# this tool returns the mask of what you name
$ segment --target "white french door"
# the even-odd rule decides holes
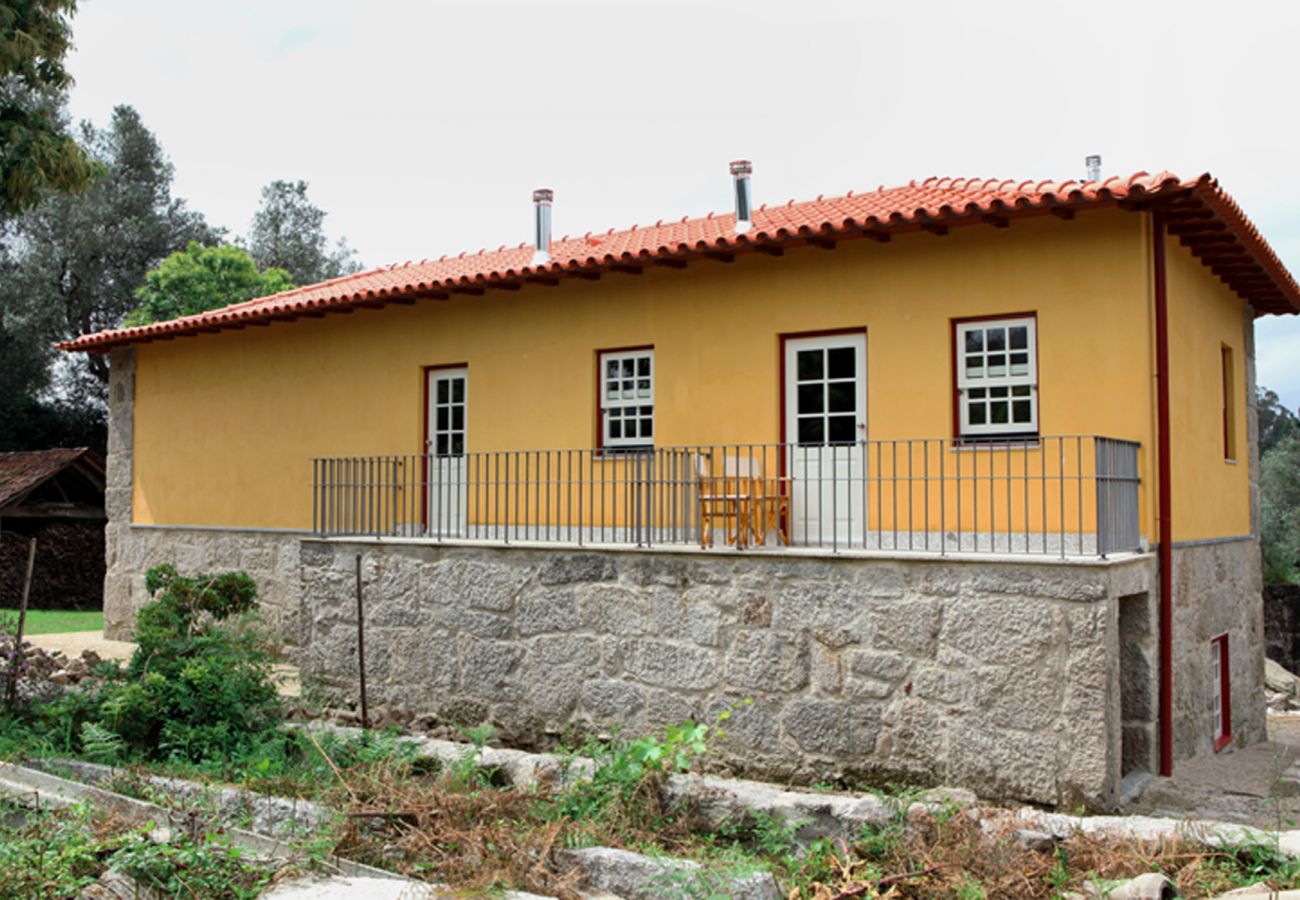
[[[859,544],[866,529],[866,491],[864,464],[866,432],[866,333],[843,334],[787,339],[784,345],[786,472],[791,487],[790,538],[793,544]]]
[[[427,374],[427,425],[426,446],[428,473],[426,489],[427,530],[432,536],[461,537],[466,536],[468,492],[466,457],[468,368],[430,369]]]

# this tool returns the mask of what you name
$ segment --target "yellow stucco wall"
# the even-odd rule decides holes
[[[303,528],[311,526],[311,458],[420,451],[423,438],[423,366],[468,363],[470,450],[591,447],[596,437],[596,355],[599,349],[650,344],[655,347],[657,445],[775,441],[780,435],[780,334],[864,326],[868,334],[868,420],[870,438],[950,437],[952,430],[951,318],[1022,312],[1037,313],[1041,434],[1104,434],[1140,441],[1143,485],[1153,484],[1149,247],[1145,216],[1097,210],[1067,222],[1048,217],[1014,223],[1009,229],[961,228],[942,238],[917,233],[890,242],[848,241],[832,252],[800,248],[780,258],[744,255],[731,264],[697,262],[684,271],[649,269],[641,276],[610,274],[601,279],[372,310],[143,345],[137,349],[133,517],[137,523]],[[1217,293],[1170,249],[1176,367],[1199,360],[1205,338],[1197,324],[1205,307],[1214,319],[1214,347],[1228,312]],[[1241,533],[1236,522],[1197,511],[1194,491],[1183,505],[1180,536]],[[1176,409],[1190,409],[1208,377],[1218,398],[1218,355],[1208,373],[1177,379]],[[1213,464],[1187,443],[1175,450],[1176,478],[1196,477]],[[1154,535],[1152,506],[1143,490],[1143,531]],[[974,451],[948,449],[948,457],[969,466]],[[1216,502],[1229,503],[1232,484],[1225,482]],[[1245,489],[1245,460],[1232,473]]]
[[[1244,302],[1173,237],[1166,242],[1171,382],[1170,392],[1173,533],[1175,541],[1247,535],[1251,532],[1249,500]],[[1222,410],[1222,348],[1232,348],[1233,419],[1235,461],[1225,461]]]

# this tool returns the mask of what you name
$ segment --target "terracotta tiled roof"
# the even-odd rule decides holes
[[[7,507],[68,466],[84,458],[87,466],[102,478],[103,464],[99,456],[87,448],[60,449],[36,451],[0,452],[0,509]]]
[[[1003,226],[1015,218],[1051,214],[1069,218],[1078,210],[1105,206],[1164,210],[1169,229],[1259,312],[1290,313],[1300,311],[1300,287],[1235,203],[1208,174],[1185,181],[1168,172],[1089,182],[1012,181],[934,178],[904,186],[757,208],[752,229],[738,236],[730,213],[562,238],[551,245],[551,262],[531,268],[532,247],[527,245],[388,266],[166,322],[87,335],[60,345],[63,349],[101,352],[113,346],[228,329],[379,305],[446,298],[455,293],[481,293],[484,288],[517,288],[527,282],[553,283],[561,277],[597,278],[604,271],[638,271],[645,265],[681,266],[707,256],[725,260],[744,252],[780,253],[787,247],[862,239],[888,240],[891,235],[924,230],[942,234],[952,227],[977,224]]]

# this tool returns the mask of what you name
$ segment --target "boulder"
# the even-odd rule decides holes
[[[1300,678],[1276,662],[1270,659],[1265,659],[1265,686],[1270,690],[1295,698],[1300,697]]]

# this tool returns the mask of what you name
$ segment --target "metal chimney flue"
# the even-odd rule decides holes
[[[740,233],[746,233],[752,226],[752,203],[751,184],[752,162],[748,160],[735,160],[730,163],[729,168],[734,180],[735,192],[735,211],[736,215],[735,232]]]
[[[533,191],[533,199],[535,215],[535,249],[530,264],[534,267],[551,261],[550,251],[552,232],[552,214],[553,190],[546,188],[540,188]]]
[[[1086,159],[1087,177],[1088,181],[1096,182],[1100,180],[1102,159],[1100,155],[1088,155]]]

